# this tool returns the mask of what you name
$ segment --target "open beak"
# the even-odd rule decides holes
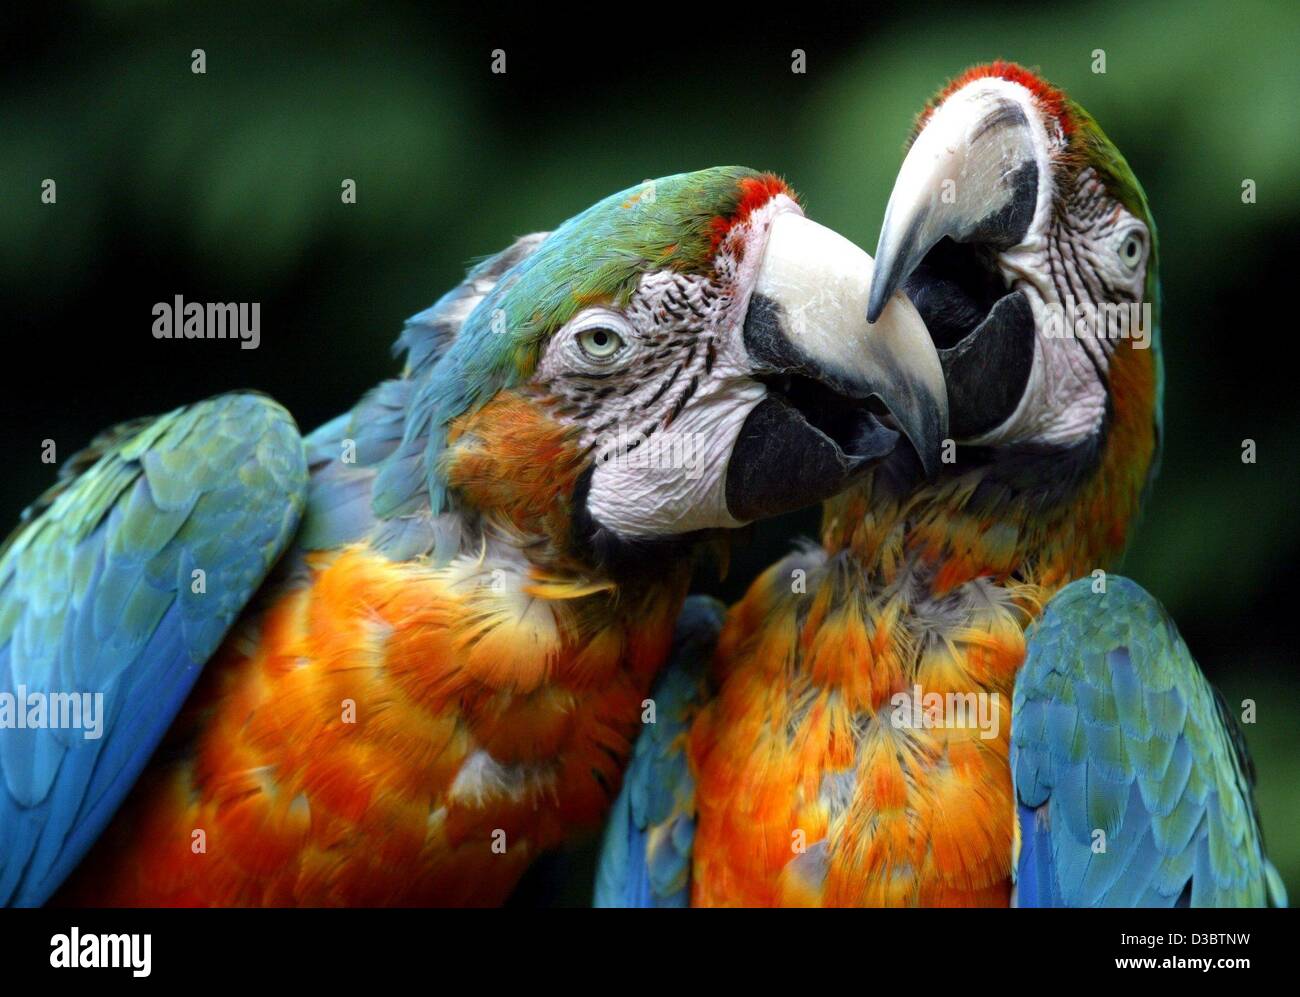
[[[878,279],[873,288],[866,316],[876,322],[889,300],[932,248],[946,237],[958,243],[974,243],[996,249],[1008,249],[1024,240],[1035,214],[1039,193],[1039,163],[1030,116],[1034,110],[996,87],[972,85],[958,92],[936,109],[909,149],[889,199],[876,252]]]
[[[732,515],[745,522],[817,502],[842,490],[851,479],[893,452],[902,436],[906,438],[928,476],[937,472],[948,427],[946,388],[936,349],[917,311],[903,298],[892,303],[872,326],[865,319],[874,270],[872,257],[844,237],[791,211],[773,219],[744,325],[744,342],[755,377],[767,384],[768,396],[750,413],[731,454],[728,470],[727,503]]]
[[[1037,110],[1025,99],[992,80],[968,84],[936,108],[908,151],[890,195],[876,252],[877,275],[866,312],[869,321],[880,319],[890,301],[911,300],[938,347],[950,404],[950,432],[957,441],[976,442],[1005,422],[1022,399],[1031,371],[1037,343],[1034,313],[1025,292],[1014,289],[998,264],[999,255],[1025,242],[1040,206],[1040,172],[1048,168]]]

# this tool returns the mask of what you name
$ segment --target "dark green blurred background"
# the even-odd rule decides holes
[[[1205,670],[1233,701],[1256,699],[1259,721],[1246,732],[1257,762],[1267,842],[1293,896],[1300,897],[1300,684],[1295,646],[1300,543],[1294,300],[1300,194],[1300,4],[1115,1],[1095,4],[909,5],[854,13],[790,4],[781,18],[723,4],[621,6],[617,15],[594,7],[576,19],[485,4],[460,15],[392,3],[235,4],[91,3],[5,13],[10,53],[0,66],[0,286],[9,344],[0,430],[9,457],[0,520],[10,523],[55,473],[39,460],[41,439],[54,438],[65,458],[107,424],[236,387],[257,387],[281,399],[310,430],[396,368],[388,351],[403,319],[439,297],[471,261],[525,232],[552,227],[598,198],[646,178],[728,162],[780,171],[800,192],[810,215],[871,249],[914,112],[947,78],[972,63],[1004,56],[1038,68],[1091,111],[1127,156],[1150,196],[1161,239],[1168,429],[1163,471],[1125,569],[1167,604]],[[179,293],[192,300],[262,302],[262,348],[243,352],[233,342],[154,341],[150,307]],[[730,597],[817,519],[809,513],[757,530],[723,584],[702,577],[700,585]],[[57,205],[39,203],[42,179],[57,180]],[[357,180],[358,204],[340,203],[342,179]],[[206,50],[207,75],[190,73],[191,49]],[[1240,462],[1244,438],[1258,441],[1258,464]],[[806,50],[807,74],[791,73],[792,49]],[[1243,179],[1257,182],[1258,204],[1241,203]],[[506,75],[488,71],[495,48],[507,53]],[[1106,51],[1106,74],[1091,72],[1095,48]]]

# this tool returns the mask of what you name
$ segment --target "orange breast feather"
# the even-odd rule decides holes
[[[393,562],[357,546],[312,562],[310,584],[284,592],[258,621],[241,625],[210,664],[168,741],[58,901],[103,904],[485,904],[502,902],[537,852],[600,820],[618,783],[648,684],[667,649],[679,592],[658,593],[618,614],[609,592],[579,597],[529,577],[456,562],[445,570]],[[635,620],[634,631],[615,621]]]
[[[694,850],[693,901],[702,905],[1005,905],[1009,896],[1014,807],[1008,762],[1010,693],[1024,650],[1023,611],[1017,593],[977,581],[931,603],[907,604],[899,594],[870,596],[852,575],[810,568],[807,594],[790,592],[789,565],[782,563],[757,582],[729,616],[718,651],[720,692],[693,729],[690,752],[697,779],[698,822]],[[896,711],[895,695],[913,694],[919,685],[926,693],[976,695],[988,723],[927,727]]]

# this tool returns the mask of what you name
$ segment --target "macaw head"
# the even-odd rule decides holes
[[[946,422],[944,386],[935,348],[911,305],[900,300],[872,327],[865,319],[873,263],[865,251],[805,217],[791,191],[775,176],[727,166],[653,180],[606,198],[529,245],[465,316],[459,332],[429,369],[415,413],[424,421],[406,436],[427,435],[430,503],[435,512],[451,507],[473,510],[526,533],[601,545],[642,542],[742,524],[822,500],[906,441],[927,468],[936,467]]]
[[[1093,520],[1070,527],[1095,533],[1083,548],[1094,558],[1118,552],[1155,465],[1159,442],[1162,372],[1159,344],[1156,233],[1146,198],[1129,166],[1092,117],[1062,92],[1017,65],[996,62],[972,69],[949,84],[923,111],[888,203],[876,255],[877,277],[867,315],[874,319],[900,289],[915,304],[938,348],[948,390],[952,438],[957,442],[956,474],[980,470],[984,496],[1023,496],[1045,523],[1048,511],[1072,504],[1075,516]]]

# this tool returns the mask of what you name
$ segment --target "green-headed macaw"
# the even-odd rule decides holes
[[[110,432],[70,463],[0,556],[0,809],[0,902],[40,904],[77,868],[57,900],[101,904],[490,904],[504,899],[532,858],[576,830],[597,825],[617,785],[651,680],[665,658],[691,570],[691,550],[723,529],[825,498],[908,437],[925,463],[936,463],[947,414],[939,359],[913,308],[868,328],[869,255],[806,217],[776,177],[729,166],[663,178],[606,198],[549,234],[531,235],[471,270],[464,283],[405,325],[405,371],[304,440],[283,408],[253,393],[224,396]],[[69,722],[49,722],[56,699]]]
[[[1156,237],[1146,198],[1124,158],[1080,105],[1024,68],[996,61],[957,77],[922,113],[885,213],[868,316],[876,319],[900,288],[924,318],[944,365],[954,446],[937,479],[924,482],[903,450],[825,504],[821,543],[771,566],[727,616],[696,606],[686,640],[654,693],[670,723],[643,731],[606,833],[595,898],[605,905],[1257,905],[1286,902],[1280,881],[1264,855],[1242,736],[1155,599],[1127,579],[1105,574],[1121,553],[1157,463],[1162,401]]]

